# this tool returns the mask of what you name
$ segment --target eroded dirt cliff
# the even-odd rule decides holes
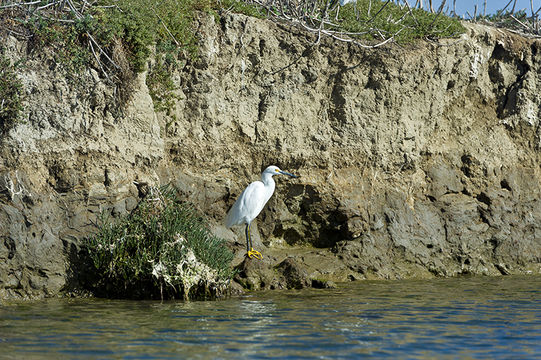
[[[256,243],[267,259],[259,265],[241,264],[239,281],[249,288],[294,287],[285,272],[300,274],[299,283],[374,278],[393,278],[541,272],[541,211],[540,192],[541,42],[489,27],[470,25],[462,38],[368,51],[324,39],[317,47],[310,35],[267,21],[230,14],[216,24],[214,16],[201,19],[201,58],[174,75],[179,99],[172,114],[155,113],[143,73],[137,79],[129,105],[119,109],[113,88],[106,86],[96,71],[89,70],[71,79],[46,54],[28,53],[28,45],[8,37],[5,46],[13,59],[28,55],[27,65],[20,75],[26,93],[25,120],[2,139],[0,169],[0,298],[51,296],[77,285],[79,241],[95,229],[96,216],[104,209],[118,217],[134,209],[146,186],[172,182],[188,200],[194,203],[208,218],[215,233],[231,241],[241,262],[244,248],[243,229],[227,230],[221,225],[227,209],[250,181],[256,180],[264,167],[273,164],[302,176],[296,180],[277,179],[277,191],[257,221]]]

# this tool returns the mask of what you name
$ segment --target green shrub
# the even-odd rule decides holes
[[[93,15],[98,25],[95,31],[97,39],[109,50],[115,39],[121,39],[128,54],[128,58],[135,72],[139,72],[143,70],[150,53],[150,46],[156,44],[159,48],[162,43],[175,43],[176,47],[173,51],[180,49],[189,56],[197,56],[197,38],[194,23],[196,11],[210,11],[210,0],[163,0],[158,2],[142,0],[101,0],[101,5],[113,7],[103,8],[94,8]]]
[[[359,34],[352,36],[357,38],[378,41],[382,41],[382,36],[389,37],[397,33],[395,40],[400,43],[408,43],[416,39],[454,37],[462,34],[465,30],[458,19],[451,18],[443,14],[431,13],[421,9],[411,9],[411,13],[407,7],[379,0],[358,0],[356,6],[350,3],[340,9],[338,23],[341,29],[347,32]]]
[[[90,5],[86,4],[84,14],[76,14],[72,11],[56,11],[55,7],[44,7],[44,10],[34,13],[29,12],[23,22],[30,32],[34,45],[54,47],[57,62],[77,70],[82,66],[87,66],[98,59],[110,73],[116,67],[111,64],[109,59],[118,60],[119,56],[126,59],[130,70],[136,73],[144,70],[153,45],[163,48],[173,49],[161,44],[174,43],[173,53],[177,55],[181,53],[189,58],[197,57],[197,33],[194,28],[194,22],[197,11],[211,11],[211,0],[163,0],[158,2],[142,0],[101,0]],[[118,64],[123,71],[122,64]]]
[[[205,222],[191,207],[178,201],[173,191],[167,189],[162,191],[154,190],[154,194],[146,197],[131,215],[114,223],[103,218],[99,232],[86,240],[86,244],[93,274],[90,284],[92,289],[98,296],[118,298],[210,298],[223,295],[233,274],[230,264],[233,257],[232,252],[226,247],[225,240],[215,237],[207,230]]]
[[[154,108],[157,111],[164,111],[169,114],[173,109],[176,102],[179,98],[175,91],[178,90],[178,86],[174,82],[171,75],[174,70],[178,65],[177,59],[170,55],[175,53],[171,50],[164,50],[158,49],[159,51],[154,63],[150,68],[146,79],[146,83],[149,89],[149,93],[153,100]]]
[[[54,20],[38,15],[29,19],[26,24],[32,35],[31,41],[34,48],[39,49],[46,47],[54,49],[52,53],[56,64],[63,66],[70,72],[76,72],[86,67],[92,58],[92,53],[85,47],[86,32],[95,27],[95,21],[88,16],[81,19],[74,19],[72,23],[59,23]]]
[[[19,121],[21,112],[23,109],[22,102],[23,94],[22,85],[16,74],[17,69],[19,64],[11,64],[10,60],[0,55],[0,135],[5,133],[8,131]]]

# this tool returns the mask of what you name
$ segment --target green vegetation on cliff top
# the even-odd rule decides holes
[[[325,32],[339,32],[353,38],[376,42],[394,35],[393,41],[405,42],[426,37],[442,37],[455,36],[464,30],[459,22],[442,14],[434,14],[418,9],[411,9],[387,1],[371,0],[359,0],[355,6],[348,4],[340,10],[338,20],[334,17],[335,8],[333,3],[322,0],[305,0],[296,5],[282,6],[278,9],[278,3],[268,2],[266,7],[244,0],[164,0],[159,2],[140,0],[101,0],[90,5],[86,2],[72,1],[74,7],[60,6],[56,1],[45,1],[27,6],[26,11],[21,10],[22,6],[1,9],[4,21],[24,27],[35,44],[50,45],[59,50],[59,61],[78,67],[85,65],[93,61],[104,71],[127,70],[138,72],[143,70],[151,53],[151,45],[175,58],[188,58],[197,56],[198,37],[205,36],[196,30],[198,12],[212,13],[219,16],[228,12],[239,12],[250,16],[276,18],[278,13],[283,14],[290,20],[302,20],[305,28],[318,27],[323,22],[321,29]]]
[[[26,39],[30,39],[31,49],[50,48],[57,64],[67,69],[68,73],[76,73],[85,67],[92,66],[108,79],[124,86],[124,94],[129,94],[130,82],[135,74],[144,70],[151,56],[156,59],[149,68],[147,82],[157,111],[169,111],[173,106],[177,87],[171,80],[170,74],[198,55],[198,40],[205,35],[197,30],[199,13],[210,13],[219,18],[229,12],[237,12],[256,17],[296,23],[320,36],[332,36],[338,41],[351,41],[371,46],[392,41],[404,43],[417,39],[456,36],[464,30],[459,22],[442,14],[436,14],[395,4],[389,1],[370,0],[358,0],[356,6],[349,4],[342,7],[336,19],[336,0],[302,0],[296,4],[273,1],[258,4],[249,0],[163,0],[158,2],[142,0],[100,0],[90,4],[85,1],[72,0],[68,3],[50,0],[46,1],[22,3],[15,1],[7,1],[0,10],[1,32],[23,35]],[[15,81],[12,86],[4,85],[4,91],[17,92],[17,86]],[[17,110],[16,101],[9,111]],[[1,74],[5,80],[6,71]]]

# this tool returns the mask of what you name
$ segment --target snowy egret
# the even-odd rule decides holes
[[[228,213],[226,219],[226,227],[229,228],[235,225],[245,224],[245,230],[247,250],[247,256],[250,258],[254,257],[258,259],[262,259],[262,254],[258,251],[253,249],[250,233],[250,224],[259,214],[274,192],[275,188],[275,182],[272,177],[281,174],[296,178],[299,176],[281,170],[276,166],[270,166],[265,169],[261,175],[261,181],[256,181],[249,184],[239,197]]]

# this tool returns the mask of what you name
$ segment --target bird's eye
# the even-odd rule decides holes
[[[277,169],[275,169],[275,172],[279,172],[279,170]]]

